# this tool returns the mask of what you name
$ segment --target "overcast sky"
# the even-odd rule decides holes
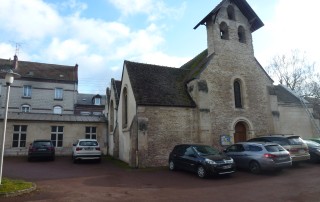
[[[13,58],[18,44],[18,60],[65,65],[79,65],[79,93],[97,93],[104,94],[106,89],[110,84],[110,78],[121,79],[123,61],[127,60],[173,67],[178,67],[185,63],[206,48],[206,33],[204,25],[195,30],[192,28],[200,21],[218,4],[221,0],[1,0],[0,7],[0,58]],[[255,53],[256,58],[265,68],[274,55],[288,52],[295,49],[305,52],[307,57],[311,61],[315,61],[318,69],[320,62],[320,55],[318,50],[320,46],[320,34],[318,10],[320,6],[320,0],[246,0],[264,23],[266,25],[253,33]]]

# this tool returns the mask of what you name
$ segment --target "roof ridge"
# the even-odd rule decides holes
[[[161,65],[151,64],[149,63],[135,62],[127,60],[123,61],[126,63],[133,63],[143,65],[157,67],[161,67],[175,69],[180,69],[177,67],[173,67]]]

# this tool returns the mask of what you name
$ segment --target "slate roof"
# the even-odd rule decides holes
[[[278,99],[278,103],[279,102],[287,104],[297,104],[301,105],[301,103],[300,99],[296,94],[286,87],[282,85],[276,85],[278,86],[274,86],[274,88],[270,89],[269,93],[275,95],[277,95]],[[308,104],[308,101],[304,100],[305,103]]]
[[[33,62],[23,61],[18,61],[18,69],[12,70],[15,72],[21,75],[21,77],[16,79],[31,79],[43,80],[70,82],[78,82],[78,65],[72,66],[63,65],[49,64]],[[0,59],[0,69],[7,69],[12,68],[13,64],[12,66],[13,61],[10,61],[6,59]]]
[[[91,94],[85,94],[79,93],[77,97],[77,103],[75,104],[80,105],[94,105],[93,102],[93,98],[96,96],[100,96],[101,98],[101,103],[105,103],[106,97],[105,95]]]
[[[194,107],[196,106],[192,99],[188,93],[185,81],[185,78],[191,71],[180,68],[176,68],[140,63],[128,61],[124,61],[124,65],[127,69],[130,81],[136,101],[138,105],[165,106],[188,107]]]
[[[212,11],[197,24],[194,28],[195,29],[197,29],[198,26],[203,25],[210,19],[220,11],[220,9],[225,2],[228,1],[229,1],[235,4],[240,10],[243,14],[248,20],[251,25],[251,32],[253,32],[262,27],[263,26],[264,26],[263,22],[261,20],[250,6],[246,1],[247,0],[224,0],[218,4]]]
[[[64,115],[50,114],[44,114],[34,113],[36,114],[30,113],[17,113],[11,112],[9,113],[8,114],[8,120],[34,121],[57,122],[104,122],[106,121],[104,116],[86,116],[74,115],[70,115],[62,114]],[[5,118],[1,114],[0,119],[1,119]]]
[[[112,79],[111,81],[111,85],[114,90],[116,102],[117,107],[119,103],[120,94],[121,90],[121,81]]]

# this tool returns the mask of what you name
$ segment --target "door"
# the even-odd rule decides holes
[[[238,122],[235,127],[234,141],[235,143],[240,142],[246,141],[247,137],[246,139],[246,133],[247,133],[245,124],[242,122]]]

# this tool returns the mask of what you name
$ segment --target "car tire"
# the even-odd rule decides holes
[[[51,161],[55,161],[55,157],[53,157],[55,156],[51,157]]]
[[[77,163],[77,159],[73,156],[72,155],[72,160],[74,164]]]
[[[255,173],[253,174],[258,174],[262,171],[261,170],[259,163],[256,161],[252,161],[251,163],[250,161],[249,168],[250,172]]]
[[[206,178],[207,177],[207,173],[204,167],[200,165],[199,167],[198,165],[197,172],[198,177],[202,178]]]
[[[27,159],[28,162],[31,162],[32,160],[31,156],[30,158],[29,156]]]
[[[171,160],[169,163],[169,170],[172,171],[176,170],[176,168],[175,163]]]

